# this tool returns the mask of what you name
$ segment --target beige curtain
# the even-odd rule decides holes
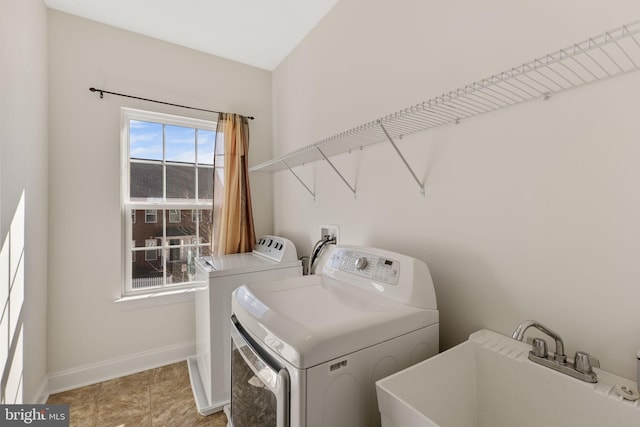
[[[255,232],[252,211],[248,166],[249,130],[247,118],[236,114],[220,113],[218,119],[216,137],[216,147],[224,145],[224,173],[220,173],[220,166],[214,159],[214,212],[216,208],[216,200],[222,200],[218,215],[214,215],[213,234],[211,241],[214,253],[221,254],[248,252],[253,249],[255,242]]]

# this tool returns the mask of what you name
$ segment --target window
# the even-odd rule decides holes
[[[194,261],[196,257],[210,254],[210,248],[214,177],[214,153],[216,157],[216,191],[223,186],[223,153],[215,148],[215,122],[128,109],[122,109],[122,208],[123,212],[125,276],[125,294],[143,293],[161,288],[189,285],[194,279],[195,269]],[[144,217],[144,221],[135,221],[138,216]]]
[[[153,209],[155,210],[145,210],[145,223],[157,223],[157,210]],[[133,211],[133,216],[135,216],[135,211]]]
[[[179,209],[171,209],[169,213],[169,222],[172,223],[180,223],[181,221],[181,210]]]
[[[145,257],[145,261],[156,261],[158,257],[158,255],[157,250],[146,250],[144,251]],[[145,242],[145,247],[148,248],[153,248],[157,247],[157,240],[155,239],[146,239]]]

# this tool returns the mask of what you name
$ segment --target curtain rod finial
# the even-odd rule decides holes
[[[104,95],[103,91],[95,88],[93,87],[92,87],[88,89],[92,92],[99,92],[101,100],[102,98],[103,100]]]

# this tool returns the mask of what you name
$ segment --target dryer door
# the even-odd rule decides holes
[[[283,367],[278,365],[261,351],[258,343],[251,338],[241,326],[236,317],[232,315],[231,342],[232,346],[231,365],[231,427],[253,427],[258,426],[271,427],[289,427],[289,378],[288,371]]]

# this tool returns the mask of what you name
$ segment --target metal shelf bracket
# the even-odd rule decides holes
[[[314,202],[315,200],[315,194],[304,182],[292,169],[292,168],[288,166],[284,160],[281,160],[281,162],[291,173],[300,183],[313,197]]]
[[[356,195],[356,191],[339,171],[335,166],[322,151],[320,147],[316,146],[317,151],[320,153],[324,160],[326,160],[331,167],[347,186],[350,189],[354,196],[355,199]]]
[[[635,21],[529,61],[396,112],[320,140],[283,156],[253,167],[250,171],[261,171],[274,172],[325,159],[356,197],[356,191],[325,155],[331,156],[389,141],[394,148],[420,188],[421,194],[425,195],[425,186],[418,178],[394,142],[406,136],[437,127],[460,123],[469,118],[539,99],[544,100],[567,91],[634,72],[640,71],[640,21]],[[306,189],[315,197],[314,193],[305,185]]]
[[[385,135],[408,170],[411,174],[413,178],[419,186],[421,195],[425,197],[425,192],[424,183],[421,182],[401,152],[384,126],[381,120],[377,121]]]

